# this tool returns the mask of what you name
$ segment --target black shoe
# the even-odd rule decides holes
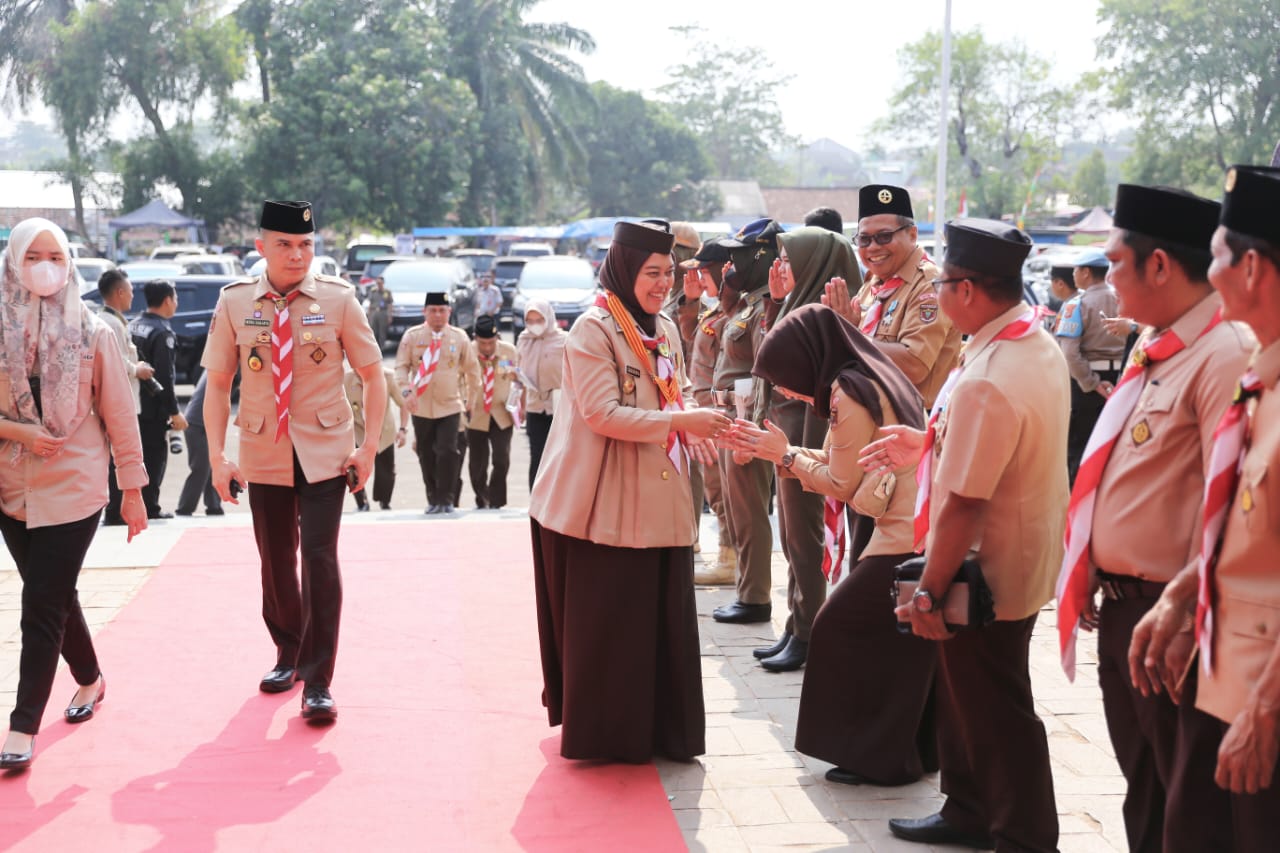
[[[171,519],[174,517],[173,513],[162,511],[156,511],[154,512],[148,512],[147,516],[149,520],[160,520]]]
[[[846,769],[837,766],[830,769],[825,775],[825,779],[831,782],[848,785],[876,784],[866,778]]]
[[[890,831],[894,836],[909,841],[934,845],[942,845],[947,844],[985,850],[995,849],[995,841],[988,835],[971,835],[959,830],[947,823],[939,812],[926,817],[915,819],[890,819],[888,823]]]
[[[745,604],[739,601],[716,608],[713,612],[713,620],[723,623],[746,624],[769,622],[771,618],[771,604]]]
[[[381,510],[390,510],[391,508],[389,501],[380,501],[379,504]]]
[[[225,515],[225,510],[220,507],[214,508],[206,508],[204,514],[207,516],[221,516]]]
[[[797,670],[804,665],[807,655],[808,642],[792,636],[783,651],[776,655],[760,661],[762,667],[772,672],[785,672]]]
[[[63,713],[67,723],[81,723],[93,718],[96,707],[105,699],[105,677],[100,675],[100,688],[95,698],[90,703],[79,705],[70,704]]]
[[[366,502],[358,504],[358,512],[366,512],[370,511],[370,505]]]
[[[337,715],[336,705],[327,687],[318,687],[306,686],[303,694],[301,715],[304,719],[317,721],[334,720]]]
[[[118,515],[104,515],[102,522],[103,526],[122,526],[126,524],[122,517]]]
[[[763,659],[775,656],[783,651],[792,636],[789,632],[784,632],[773,646],[754,649],[752,653],[756,659]]]
[[[431,515],[440,513],[440,507],[434,504],[429,506],[424,512],[424,514]]]
[[[191,510],[175,509],[175,515],[181,517],[190,517],[195,513]]]
[[[441,504],[437,509],[438,513],[448,515],[454,512],[454,504]]]
[[[20,753],[14,753],[6,752],[0,753],[0,769],[7,770],[11,770],[24,769],[30,766],[33,760],[35,740],[33,736],[31,745],[26,752]]]
[[[263,677],[259,686],[261,691],[267,693],[280,693],[291,689],[296,682],[297,678],[296,668],[288,665],[278,665]]]

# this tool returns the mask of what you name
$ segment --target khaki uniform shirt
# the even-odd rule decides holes
[[[541,337],[534,337],[526,330],[521,333],[517,341],[518,366],[524,388],[525,413],[553,414],[553,391],[560,389],[562,382],[564,345],[568,334],[550,325],[548,329]]]
[[[433,333],[424,322],[405,331],[397,350],[395,369],[396,381],[403,399],[407,401],[411,414],[418,417],[438,419],[464,412],[466,377],[473,359],[470,341],[463,330],[448,324],[442,332],[443,339],[436,367],[430,383],[420,396],[413,390],[413,382],[424,356],[429,350]]]
[[[1147,368],[1147,381],[1137,405],[1123,426],[1107,462],[1096,493],[1090,545],[1090,561],[1103,571],[1166,583],[1198,556],[1205,471],[1216,427],[1253,350],[1253,335],[1241,324],[1221,323],[1203,337],[1197,337],[1221,305],[1220,297],[1212,293],[1171,325],[1171,330],[1188,345],[1179,353]],[[1148,331],[1133,349],[1137,353],[1153,332]]]
[[[101,509],[108,500],[108,460],[114,454],[117,482],[122,491],[147,485],[137,415],[115,334],[105,324],[97,322],[81,353],[76,419],[70,435],[56,454],[46,458],[23,452],[16,466],[9,464],[16,447],[9,441],[0,441],[0,510],[10,517],[25,522],[29,529],[81,521]],[[18,416],[12,400],[11,383],[7,373],[0,371],[0,416],[15,421]]]
[[[98,316],[110,328],[114,335],[122,355],[134,400],[135,414],[141,412],[140,401],[140,386],[137,377],[137,363],[139,359],[137,349],[128,330],[126,318],[114,309],[103,304],[98,311]]]
[[[399,428],[399,410],[403,409],[405,405],[395,385],[394,373],[390,368],[384,368],[383,372],[388,398],[377,446],[378,452],[382,452],[394,444]],[[365,422],[363,404],[363,382],[359,374],[352,370],[346,370],[343,380],[345,394],[352,410],[356,445],[363,445],[365,436]]]
[[[1013,621],[1032,616],[1052,597],[1064,550],[1063,537],[1069,495],[1066,462],[1066,438],[1070,401],[1069,380],[1061,350],[1042,327],[1025,338],[992,342],[997,333],[1027,310],[1021,303],[991,321],[974,335],[966,350],[966,365],[938,421],[931,501],[931,531],[937,531],[939,511],[949,493],[988,502],[972,550],[992,591],[997,619]]]
[[[761,288],[744,296],[735,307],[735,313],[724,318],[720,340],[720,350],[713,373],[713,389],[732,393],[735,381],[742,378],[754,378],[752,372],[756,355],[767,331],[766,307],[770,300],[767,288]],[[763,394],[754,394],[755,404],[747,417],[759,425],[766,415],[767,403]]]
[[[518,358],[515,346],[499,339],[494,356],[487,358],[480,355],[477,343],[474,339],[471,343],[472,359],[467,379],[468,405],[467,429],[481,431],[490,431],[492,422],[499,429],[508,429],[515,423],[511,413],[506,407],[511,388],[517,378]],[[494,368],[494,391],[489,414],[484,411],[484,372],[491,363]]]
[[[1214,648],[1212,676],[1200,672],[1195,706],[1230,724],[1246,704],[1280,638],[1280,574],[1276,570],[1280,546],[1280,388],[1280,343],[1273,343],[1257,353],[1253,366],[1263,385],[1262,397],[1248,403],[1251,414],[1251,433],[1234,499],[1228,511],[1218,562],[1214,576]]]
[[[896,275],[904,279],[904,283],[890,293],[883,293],[878,297],[872,296],[872,287],[880,284],[879,277],[871,276],[859,292],[857,297],[865,316],[877,299],[883,303],[879,323],[871,336],[875,341],[898,343],[903,347],[889,346],[882,347],[922,395],[926,411],[931,408],[936,397],[959,358],[961,334],[940,309],[932,280],[939,275],[938,268],[926,258],[923,249],[917,247]]]
[[[591,307],[577,320],[566,341],[561,407],[555,414],[530,500],[529,515],[543,526],[566,535],[610,546],[636,548],[690,546],[696,535],[687,457],[677,470],[668,457],[666,445],[673,416],[660,410],[660,395],[647,370],[656,368],[656,354],[646,351],[647,368],[630,349],[617,322],[602,308]],[[674,322],[659,314],[658,331],[668,340],[687,407],[692,403]]]
[[[315,483],[341,476],[344,463],[355,447],[352,411],[343,389],[343,354],[355,370],[380,362],[382,355],[352,286],[341,278],[310,274],[297,286],[301,294],[289,307],[293,349],[288,435],[276,442],[276,409],[272,371],[271,327],[276,313],[266,274],[224,286],[210,324],[208,339],[201,363],[206,369],[228,374],[241,373],[240,407],[234,422],[240,429],[240,468],[249,482],[269,485],[294,486],[294,453],[308,482]]]
[[[1112,286],[1098,282],[1064,304],[1056,325],[1055,334],[1062,349],[1071,375],[1083,392],[1094,391],[1101,380],[1097,370],[1121,370],[1126,338],[1110,334],[1104,327],[1102,316],[1115,317],[1118,311],[1118,300]],[[1101,362],[1110,362],[1112,366],[1102,366]]]
[[[799,447],[790,471],[779,467],[779,473],[794,475],[807,491],[819,493],[846,503],[851,501],[862,483],[865,471],[858,462],[859,453],[875,436],[877,427],[869,411],[845,395],[837,383],[832,383],[830,427],[822,450]],[[914,465],[897,474],[896,487],[884,515],[875,520],[875,530],[865,550],[855,558],[912,553],[914,537],[914,507],[917,490]],[[885,424],[897,424],[898,420],[888,399],[881,390],[880,398]]]
[[[726,318],[719,306],[703,309],[700,301],[681,306],[677,319],[681,329],[682,337],[686,339],[686,347],[689,377],[695,399],[700,406],[713,407],[712,393],[714,373],[721,346],[721,337]]]

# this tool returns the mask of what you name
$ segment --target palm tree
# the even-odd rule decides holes
[[[449,37],[449,75],[465,81],[475,97],[481,120],[467,197],[462,210],[464,220],[479,222],[492,219],[499,202],[509,209],[511,200],[502,196],[518,192],[525,180],[533,189],[536,209],[542,209],[545,183],[544,165],[554,177],[566,177],[574,167],[585,161],[585,152],[557,106],[566,101],[592,102],[580,65],[565,56],[565,51],[592,52],[596,46],[589,33],[564,23],[531,23],[523,18],[540,0],[441,0],[440,19]],[[524,147],[514,132],[523,134]],[[523,149],[523,156],[509,156]]]

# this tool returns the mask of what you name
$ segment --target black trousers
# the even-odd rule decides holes
[[[460,475],[461,455],[459,451],[459,435],[460,413],[440,418],[425,418],[414,415],[412,419],[421,471],[427,494],[428,504],[434,506],[448,504],[456,505],[455,491],[460,491]]]
[[[10,730],[36,735],[53,686],[59,654],[65,659],[76,682],[81,685],[92,684],[100,674],[98,660],[78,599],[76,584],[86,554],[96,532],[100,511],[80,521],[29,529],[24,522],[0,513],[0,530],[23,582],[20,620],[21,642],[19,677],[15,706],[10,718]]]
[[[479,508],[499,508],[505,505],[507,498],[507,478],[510,462],[510,449],[514,427],[500,428],[491,421],[489,429],[484,431],[467,429],[466,434],[470,453],[469,470],[471,484]],[[492,472],[489,471],[490,456],[492,459]]]
[[[276,665],[297,666],[300,678],[309,686],[327,687],[331,682],[335,664],[343,590],[336,551],[346,483],[345,477],[339,476],[314,483],[307,482],[295,455],[293,487],[249,483],[249,501],[261,563],[264,621],[277,650]],[[301,584],[298,576],[299,548],[301,552]]]
[[[531,412],[526,414],[526,431],[530,447],[529,487],[532,490],[552,421],[552,415],[548,414]]]
[[[221,499],[211,484],[211,468],[208,452],[207,435],[203,424],[189,424],[185,432],[189,472],[181,491],[177,507],[179,514],[193,514],[202,496],[206,512],[222,509]]]
[[[169,452],[167,439],[168,421],[145,420],[139,417],[139,424],[143,453],[144,466],[148,477],[148,484],[142,487],[141,493],[148,516],[154,516],[161,512],[159,501],[160,488],[166,471]]]
[[[396,476],[395,461],[394,457],[396,446],[394,443],[375,455],[372,483],[372,496],[374,501],[389,504],[393,493]],[[359,505],[365,500],[366,490],[362,488],[359,492],[353,493]]]
[[[1069,481],[1074,484],[1075,477],[1091,434],[1105,404],[1106,400],[1097,390],[1084,392],[1074,380],[1070,382],[1071,404],[1068,429],[1068,450],[1067,454]],[[1100,371],[1099,375],[1103,381],[1115,383],[1119,376],[1119,371]]]

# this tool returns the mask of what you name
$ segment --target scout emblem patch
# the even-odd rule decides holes
[[[270,333],[265,331],[260,333],[256,336],[255,343],[264,345],[270,343]]]
[[[921,322],[925,324],[931,323],[936,320],[938,309],[937,302],[921,303],[919,313]]]
[[[891,202],[893,197],[891,191],[886,188],[879,191],[877,197],[882,204],[887,204]]]
[[[1149,425],[1145,419],[1134,426],[1131,432],[1131,436],[1134,442],[1135,446],[1140,446],[1146,442],[1151,438],[1151,431]]]

